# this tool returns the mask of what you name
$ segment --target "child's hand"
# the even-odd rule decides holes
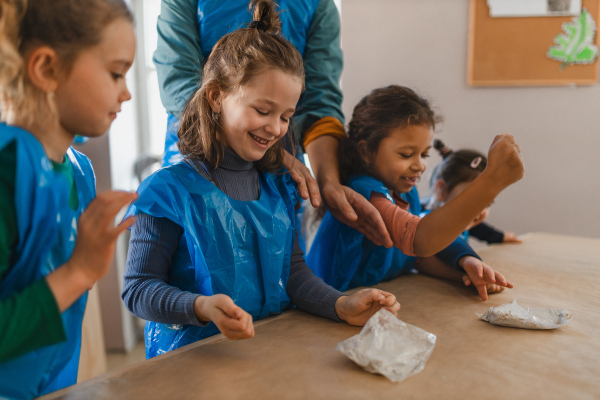
[[[67,263],[71,269],[81,271],[80,276],[89,290],[96,281],[105,275],[111,264],[118,236],[131,226],[134,221],[134,217],[129,218],[118,225],[114,226],[115,219],[119,211],[137,197],[136,193],[120,191],[108,191],[98,195],[88,206],[81,215],[78,222],[76,243],[72,254]]]
[[[521,179],[524,174],[524,167],[520,149],[513,136],[508,133],[496,136],[490,148],[488,155],[488,163],[486,168],[483,173],[490,177],[493,183],[501,185],[504,188]]]
[[[232,340],[238,340],[251,338],[255,335],[252,316],[236,305],[229,296],[222,294],[217,294],[210,296],[201,296],[197,297],[194,303],[194,307],[197,317],[202,321],[212,321],[216,325],[223,335]]]
[[[335,310],[339,318],[351,325],[358,326],[363,326],[372,315],[376,313],[379,309],[383,308],[391,312],[397,316],[400,305],[393,294],[376,289],[362,289],[348,296],[342,296],[335,302]]]
[[[494,286],[513,288],[512,284],[505,280],[502,274],[494,270],[489,266],[478,259],[470,256],[466,256],[460,260],[460,264],[467,274],[468,275],[463,277],[463,281],[466,286],[473,284],[477,290],[482,300],[486,301],[488,297],[488,285],[495,285],[489,287],[494,293],[498,291]]]
[[[517,237],[514,233],[510,232],[505,232],[504,235],[503,239],[503,243],[522,243],[522,240]]]

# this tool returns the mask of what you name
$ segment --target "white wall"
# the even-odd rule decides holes
[[[541,87],[472,88],[466,84],[469,0],[344,0],[342,10],[342,44],[345,62],[342,84],[345,98],[344,111],[348,122],[354,105],[373,88],[391,84],[410,86],[432,101],[446,118],[437,135],[452,148],[469,147],[486,152],[494,135],[508,131],[515,136],[521,147],[526,167],[525,178],[504,191],[495,202],[488,221],[505,230],[521,233],[539,231],[596,237],[600,237],[600,90],[598,85],[583,87]],[[425,181],[418,186],[423,196],[427,194]],[[430,158],[430,167],[439,162],[439,156]]]

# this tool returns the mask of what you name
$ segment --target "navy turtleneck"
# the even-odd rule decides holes
[[[158,218],[142,213],[137,218],[131,232],[122,298],[129,311],[142,319],[171,324],[206,325],[198,320],[194,312],[193,304],[198,294],[183,291],[168,284],[168,273],[172,258],[176,251],[183,233],[183,228],[166,218]],[[324,283],[321,279],[316,277],[306,264],[298,242],[296,233],[290,268],[290,275],[286,289],[293,304],[298,308],[308,312],[335,320],[339,320],[335,312],[335,301],[343,294]],[[253,162],[245,161],[230,149],[225,149],[224,158],[217,168],[205,163],[186,161],[201,175],[210,180],[222,191],[231,198],[242,201],[257,200],[260,196],[260,186],[259,173]]]

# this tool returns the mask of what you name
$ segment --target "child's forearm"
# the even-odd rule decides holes
[[[68,308],[88,290],[91,289],[95,281],[90,280],[89,276],[80,268],[74,266],[67,262],[46,276],[46,281],[53,294],[58,307],[61,313]]]
[[[503,190],[504,186],[497,184],[487,176],[484,172],[469,185],[463,192],[443,206],[433,211],[422,218],[417,227],[414,242],[414,253],[425,258],[432,255],[448,246],[480,213],[483,209],[490,205],[499,193]]]

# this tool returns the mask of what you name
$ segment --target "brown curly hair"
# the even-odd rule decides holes
[[[355,106],[346,136],[340,141],[339,152],[340,176],[342,183],[346,183],[351,176],[364,174],[368,173],[369,166],[359,153],[358,146],[359,142],[366,141],[366,148],[368,153],[375,154],[379,147],[380,142],[389,135],[392,130],[413,125],[427,125],[434,129],[436,124],[442,122],[442,117],[435,114],[428,100],[424,99],[411,89],[406,87],[395,85],[391,85],[386,87],[378,88],[372,91]]]

